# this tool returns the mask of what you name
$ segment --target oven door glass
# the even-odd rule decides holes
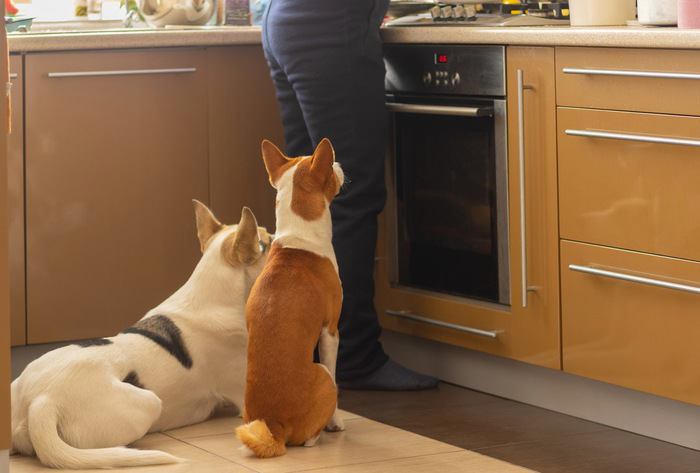
[[[497,132],[504,119],[505,105],[497,101],[445,108],[445,104],[429,105],[404,102],[388,106],[394,111],[396,248],[395,283],[402,286],[505,304],[509,303],[508,275],[505,143],[505,125]],[[490,111],[490,116],[473,116],[475,107],[481,115]]]

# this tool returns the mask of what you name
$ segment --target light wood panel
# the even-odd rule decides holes
[[[394,252],[389,223],[394,217],[391,202],[384,214],[380,230],[376,276],[376,304],[383,326],[396,331],[512,358],[556,369],[560,369],[558,258],[558,214],[557,201],[554,48],[510,47],[507,51],[508,112],[509,198],[511,308],[503,307],[418,292],[391,286],[390,281],[390,255]],[[526,84],[534,88],[525,92],[524,108],[525,120],[526,189],[528,284],[537,288],[528,296],[528,309],[523,309],[520,293],[520,236],[518,144],[516,72],[519,68],[523,70]],[[387,309],[408,311],[440,321],[500,332],[496,340],[384,315]],[[392,170],[389,168],[389,196],[393,193]]]
[[[700,287],[700,263],[566,241],[562,241],[561,250],[563,368],[568,372],[690,403],[700,404],[700,379],[698,372],[700,353],[697,349],[697,341],[700,336],[700,320],[697,309],[700,302],[700,295],[572,271],[568,265],[589,266],[619,273]]]
[[[244,204],[253,210],[260,225],[264,225],[270,230],[274,230],[274,190],[270,185],[261,159],[260,146],[262,140],[266,138],[283,147],[283,132],[274,90],[262,49],[259,45],[212,48],[207,50],[207,61],[209,72],[209,123],[211,203],[214,211],[221,220],[228,222],[238,222]]]
[[[13,54],[10,58],[10,72],[17,75],[11,78],[12,87],[11,92],[12,126],[12,133],[9,138],[8,151],[8,184],[9,218],[10,275],[11,342],[13,346],[26,344],[26,331],[25,282],[25,248],[24,215],[24,137],[23,98],[24,94],[22,56]]]
[[[563,238],[671,256],[700,260],[700,220],[694,217],[700,204],[700,147],[635,142],[612,139],[568,136],[563,132],[568,129],[603,131],[634,135],[700,140],[700,118],[650,114],[560,108],[558,112],[561,233]]]
[[[9,275],[8,238],[8,183],[7,150],[8,141],[6,135],[8,115],[8,103],[4,98],[0,103],[0,451],[10,449],[10,352]],[[0,76],[1,80],[6,81],[8,76],[8,63],[6,59],[8,54],[6,34],[4,28],[0,34]],[[4,4],[0,8],[4,13]]]
[[[606,109],[700,115],[700,88],[697,80],[596,75],[566,74],[562,72],[562,68],[600,69],[618,71],[664,72],[700,74],[700,52],[695,51],[634,49],[557,47],[557,105]]]
[[[26,102],[27,256],[27,327],[29,344],[112,335],[140,318],[186,280],[199,257],[199,246],[196,240],[191,198],[208,201],[207,73],[203,49],[160,49],[156,51],[126,51],[35,54],[26,56]],[[137,71],[141,70],[195,68],[195,72],[49,78],[51,72]]]

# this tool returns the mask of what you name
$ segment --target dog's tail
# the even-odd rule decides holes
[[[283,433],[281,428],[275,430],[274,434],[264,420],[255,420],[251,422],[238,427],[236,430],[236,434],[239,440],[253,452],[258,458],[266,458],[280,456],[286,452],[285,440],[283,437]]]
[[[56,468],[78,469],[99,468],[103,469],[108,468],[177,463],[183,461],[169,454],[159,451],[139,450],[122,447],[91,449],[81,449],[75,448],[65,443],[58,433],[58,414],[56,406],[43,395],[31,402],[28,412],[28,425],[30,438],[38,458],[44,465]]]

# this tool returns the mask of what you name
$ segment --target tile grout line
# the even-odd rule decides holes
[[[241,467],[251,472],[258,473],[262,473],[257,470],[255,470],[245,465],[243,465],[213,452],[206,450],[198,446],[177,438],[171,436],[164,432],[160,432],[170,438],[186,445],[194,448],[204,452],[215,457],[223,460],[227,462]],[[215,435],[221,435],[220,433]]]
[[[315,467],[306,469],[285,471],[285,473],[297,473],[315,471],[321,471],[335,468],[339,468],[362,465],[368,465],[376,463],[381,463],[414,458],[427,457],[446,454],[452,454],[462,452],[469,452],[471,451],[459,447],[455,447],[455,450],[434,453],[430,453],[419,455],[411,455],[404,457],[403,456],[378,460],[363,462],[341,464],[329,465],[321,467]]]

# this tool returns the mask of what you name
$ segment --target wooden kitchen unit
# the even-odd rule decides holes
[[[697,375],[698,353],[693,347],[700,334],[697,308],[700,301],[700,225],[695,217],[700,203],[698,164],[700,160],[700,66],[700,52],[557,48],[559,200],[560,204],[562,305],[562,350],[564,371],[687,402],[700,404],[700,379]]]
[[[45,343],[114,335],[137,320],[185,282],[199,258],[191,198],[210,204],[223,222],[237,223],[243,205],[250,206],[263,224],[274,230],[274,197],[259,156],[260,141],[266,137],[282,144],[282,134],[272,84],[259,46],[246,45],[216,48],[170,48],[84,52],[29,53],[12,57],[11,66],[17,73],[13,93],[15,133],[10,141],[10,154],[12,333],[12,345]]]
[[[395,218],[390,204],[382,220],[376,276],[376,303],[384,328],[515,359],[560,370],[558,256],[557,197],[554,76],[554,48],[507,48],[508,169],[510,252],[510,307],[418,291],[391,284],[391,268],[394,250],[390,222]],[[495,339],[462,332],[453,329],[385,315],[395,313],[408,312],[440,322],[460,325],[497,333]],[[519,139],[518,112],[523,114],[523,140],[524,169],[520,169],[518,160],[521,144]],[[527,260],[526,282],[521,279],[522,260],[521,229],[525,224],[525,256]],[[518,102],[518,71],[522,72],[522,103]],[[525,219],[521,219],[520,199],[524,197]],[[524,173],[525,187],[521,193],[520,174]],[[389,179],[389,195],[393,193],[394,183]],[[523,283],[527,288],[523,301]]]

